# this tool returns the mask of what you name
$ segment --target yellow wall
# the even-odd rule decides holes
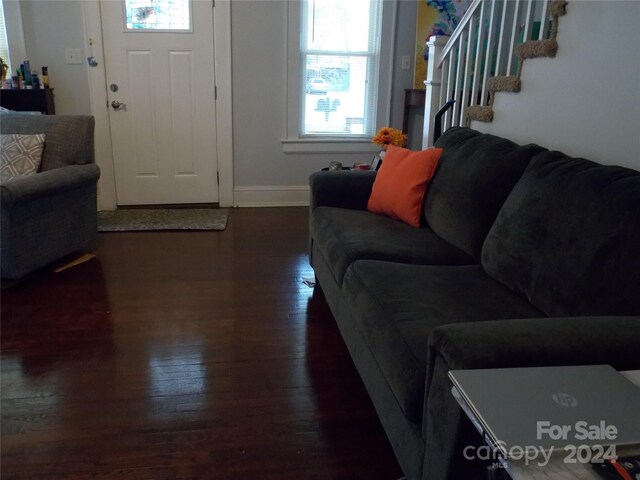
[[[438,12],[435,8],[428,6],[426,0],[420,0],[416,2],[417,4],[417,22],[415,48],[415,56],[414,63],[415,67],[414,74],[414,89],[425,89],[424,80],[426,80],[426,63],[424,59],[424,54],[426,47],[426,42],[433,25],[436,21],[438,16]]]

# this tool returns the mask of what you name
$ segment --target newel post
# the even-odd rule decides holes
[[[424,120],[422,149],[433,146],[434,120],[434,116],[441,107],[440,102],[441,84],[438,65],[441,53],[449,38],[448,36],[431,36],[427,42],[427,46],[429,50],[427,66],[427,77],[424,83],[426,87]]]

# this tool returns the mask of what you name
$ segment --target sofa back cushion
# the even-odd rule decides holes
[[[617,314],[640,314],[640,172],[620,167],[602,165],[583,159],[570,158],[559,152],[545,152],[534,158],[521,179],[510,194],[489,233],[482,251],[482,264],[488,274],[514,290],[525,294],[531,303],[550,316]]]
[[[438,167],[425,198],[424,215],[426,222],[438,236],[480,261],[482,246],[488,232],[505,200],[527,166],[531,158],[545,149],[536,145],[520,146],[506,139],[478,132],[467,128],[455,127],[447,130],[435,144],[443,150]]]
[[[94,118],[90,116],[76,115],[37,115],[21,113],[2,113],[0,120],[0,130],[2,134],[46,134],[46,140],[40,170],[44,171],[69,165],[94,163]]]

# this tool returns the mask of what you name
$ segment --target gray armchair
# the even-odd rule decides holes
[[[95,164],[94,149],[94,118],[89,116],[70,116],[15,114],[0,114],[0,133],[5,134],[46,134],[41,168],[38,173],[21,177],[16,177],[0,185],[1,195],[1,278],[17,279],[68,254],[90,247],[95,241],[97,234],[97,181],[101,172]]]

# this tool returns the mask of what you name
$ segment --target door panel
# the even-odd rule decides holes
[[[211,2],[199,0],[192,1],[192,29],[180,31],[125,29],[124,8],[119,0],[102,0],[101,5],[107,78],[107,85],[117,85],[117,91],[109,90],[108,97],[116,183],[117,201],[120,205],[199,203],[212,203],[218,201],[214,79],[213,10]],[[118,108],[111,106],[114,101],[126,105]]]

